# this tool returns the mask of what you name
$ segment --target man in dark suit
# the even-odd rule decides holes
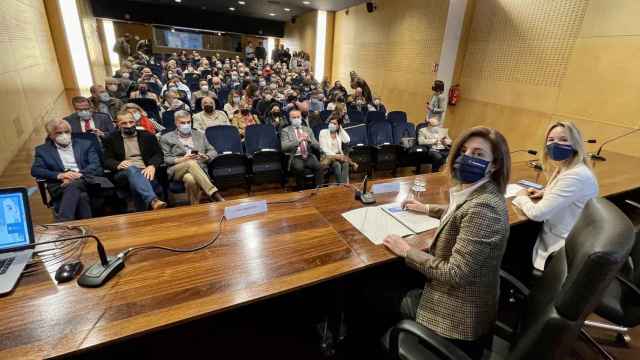
[[[48,136],[45,143],[36,147],[31,172],[32,176],[47,180],[47,188],[51,196],[58,220],[65,221],[80,219],[91,218],[92,214],[87,181],[87,177],[96,176],[101,176],[103,171],[98,153],[91,141],[80,139],[71,139],[71,127],[66,120],[56,119],[47,122],[45,126]]]
[[[315,186],[321,186],[323,181],[323,175],[321,166],[319,160],[312,152],[312,150],[319,152],[320,148],[318,141],[316,140],[312,130],[303,124],[301,110],[294,109],[290,111],[289,116],[291,125],[283,129],[281,133],[281,145],[282,151],[288,155],[288,169],[293,171],[295,175],[298,188],[303,188],[303,178],[305,169],[311,170],[315,177]]]
[[[165,208],[167,204],[158,199],[153,187],[156,182],[156,169],[164,163],[162,150],[156,137],[145,131],[136,130],[136,122],[131,114],[125,110],[118,112],[116,120],[120,131],[115,131],[103,140],[105,163],[105,167],[115,173],[114,179],[117,184],[122,187],[127,185],[133,196],[137,211],[143,211],[149,209],[155,210]]]
[[[109,114],[98,112],[94,112],[88,99],[84,97],[78,96],[73,98],[72,99],[72,104],[75,110],[75,112],[64,118],[70,125],[73,133],[93,132],[101,138],[107,136],[110,132],[114,130],[114,125]]]

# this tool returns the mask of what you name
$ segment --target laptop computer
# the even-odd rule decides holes
[[[28,199],[27,188],[6,188],[0,190],[0,250],[31,244],[35,241]],[[32,257],[33,250],[22,250],[24,251],[13,252],[0,254],[0,295],[11,292],[15,286],[22,272]]]

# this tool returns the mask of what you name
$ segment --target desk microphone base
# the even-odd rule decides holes
[[[78,284],[83,287],[99,287],[103,285],[124,268],[124,257],[109,257],[109,262],[107,266],[104,266],[99,262],[88,267],[77,280]]]

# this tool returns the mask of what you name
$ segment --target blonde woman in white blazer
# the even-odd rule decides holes
[[[598,195],[598,183],[591,169],[586,160],[581,133],[572,122],[564,121],[552,124],[547,131],[542,159],[542,163],[549,180],[544,190],[521,190],[513,200],[513,204],[522,210],[529,219],[540,222],[544,222],[533,249],[532,259],[534,268],[543,271],[548,256],[563,247],[566,239],[580,215],[586,203]]]

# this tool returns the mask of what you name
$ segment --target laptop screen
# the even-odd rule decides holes
[[[25,197],[19,189],[14,192],[13,191],[5,192],[0,192],[0,249],[30,244],[31,240],[30,224],[25,202]]]

